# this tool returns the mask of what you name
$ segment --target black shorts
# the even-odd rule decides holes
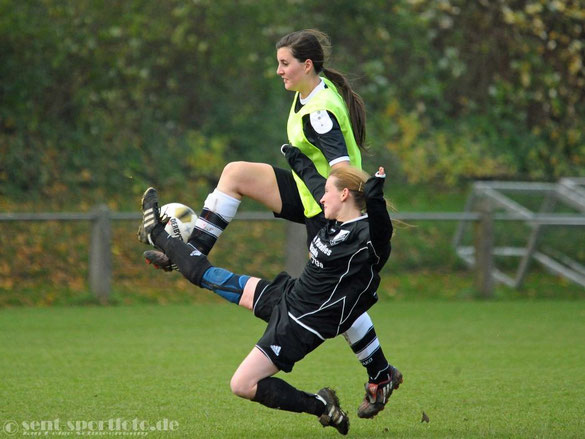
[[[290,318],[284,294],[293,287],[295,280],[283,271],[272,281],[260,280],[254,295],[253,314],[269,323],[266,330],[256,345],[279,369],[285,372],[290,372],[295,364],[320,345],[324,340],[300,325]]]
[[[282,203],[282,211],[279,213],[273,213],[275,217],[284,219],[306,225],[307,233],[307,247],[318,232],[327,222],[324,216],[323,212],[311,218],[306,218],[304,214],[304,208],[299,194],[297,185],[293,177],[292,171],[273,166]]]

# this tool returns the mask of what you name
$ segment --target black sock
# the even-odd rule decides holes
[[[199,215],[198,222],[188,240],[188,242],[196,247],[203,254],[208,255],[215,244],[219,236],[230,223],[216,213],[204,207]],[[201,226],[204,224],[208,225],[205,227]]]
[[[198,252],[195,252],[195,248],[192,245],[184,243],[182,240],[173,238],[167,233],[162,225],[158,224],[154,228],[151,234],[151,237],[156,246],[162,249],[167,256],[176,264],[181,274],[191,282],[200,287],[203,277],[206,270],[212,267],[211,263],[207,259]]]
[[[270,408],[284,410],[299,413],[309,413],[317,416],[321,416],[325,410],[325,406],[321,400],[317,399],[315,395],[300,391],[283,380],[273,377],[269,377],[261,380],[257,383],[257,389],[256,394],[252,400],[260,403]]]
[[[390,371],[391,371],[390,366],[385,357],[380,346],[380,348],[372,355],[372,362],[366,366],[369,378],[369,382],[374,383],[378,383],[382,382],[387,381],[391,378]]]

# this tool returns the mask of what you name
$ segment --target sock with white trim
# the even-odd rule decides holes
[[[205,201],[204,206],[196,221],[195,227],[188,241],[204,254],[208,255],[219,237],[235,216],[241,201],[216,189],[209,194]]]
[[[358,318],[350,328],[343,334],[351,348],[360,362],[367,370],[370,383],[379,383],[390,379],[390,366],[385,356],[378,340],[372,320],[368,314],[364,313]]]

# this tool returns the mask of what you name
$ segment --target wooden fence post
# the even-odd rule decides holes
[[[475,225],[475,281],[476,287],[482,297],[486,299],[493,299],[494,283],[494,278],[493,274],[494,266],[493,255],[494,239],[493,220],[492,207],[490,201],[486,198],[482,198],[478,204],[478,211],[480,215],[480,219]]]
[[[89,279],[90,289],[96,296],[100,303],[107,304],[111,289],[112,268],[111,255],[111,235],[110,212],[106,205],[100,205],[95,210],[95,217],[93,221],[92,228],[89,261]]]
[[[307,235],[305,225],[292,222],[287,222],[286,235],[286,254],[285,269],[291,276],[296,277],[300,276],[308,259],[308,252],[306,244]]]

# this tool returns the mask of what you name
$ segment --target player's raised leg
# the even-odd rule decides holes
[[[283,207],[273,167],[267,164],[240,161],[228,163],[224,168],[216,189],[209,194],[199,215],[193,232],[188,241],[202,253],[208,255],[220,236],[235,216],[243,197],[248,197],[261,203],[273,212],[279,213]],[[166,271],[172,271],[172,259],[163,253],[153,250],[149,250],[143,254],[147,262]]]
[[[235,215],[243,197],[247,197],[260,202],[272,211],[280,212],[282,205],[273,168],[269,164],[239,161],[228,163],[224,168],[216,188],[206,199],[202,210],[198,218],[197,223],[189,241],[203,253],[208,254],[221,234],[229,224]]]
[[[205,255],[189,243],[185,243],[180,239],[173,238],[164,230],[164,221],[160,216],[158,194],[154,188],[149,188],[144,194],[142,199],[143,221],[141,227],[144,232],[144,241],[161,249],[174,260],[180,272],[189,280],[196,285],[214,292],[230,302],[252,309],[252,305],[255,288],[260,279],[246,275],[239,275],[223,268],[212,266]]]

